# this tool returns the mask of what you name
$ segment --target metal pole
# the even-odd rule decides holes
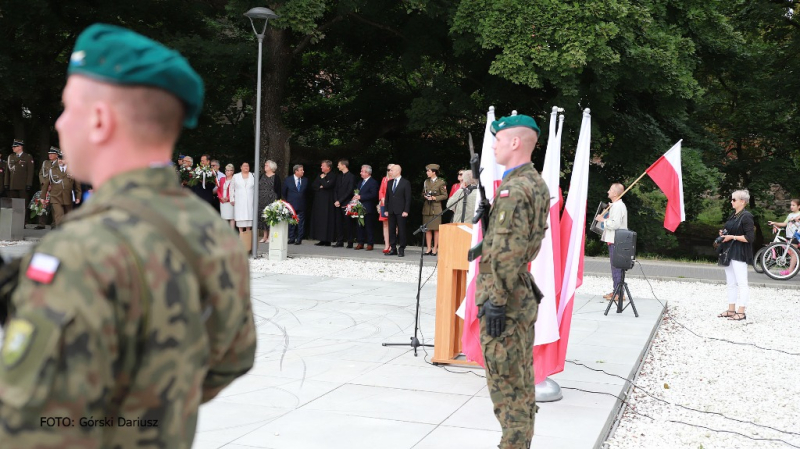
[[[262,46],[264,34],[257,35],[259,44],[258,55],[257,97],[255,141],[255,166],[253,167],[254,185],[254,203],[253,208],[254,210],[252,232],[252,257],[254,260],[257,256],[258,246],[258,234],[259,206],[258,202],[259,194],[260,133],[261,105],[261,84],[262,62]]]

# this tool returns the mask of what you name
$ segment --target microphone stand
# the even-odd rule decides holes
[[[414,350],[414,356],[417,357],[417,348],[421,346],[428,347],[435,347],[431,344],[423,344],[418,340],[417,335],[419,328],[420,309],[421,281],[424,259],[423,261],[425,240],[423,236],[421,240],[421,246],[418,279],[418,288],[416,298],[416,303],[415,322],[414,335],[410,339],[410,343],[382,343],[382,346],[406,346],[410,345]],[[442,216],[446,212],[452,209],[458,202],[454,202],[453,206],[443,208],[442,212],[436,215],[426,223],[420,226],[413,234],[414,235],[427,232],[427,226],[434,221]]]

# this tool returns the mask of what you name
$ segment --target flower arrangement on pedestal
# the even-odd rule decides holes
[[[277,200],[266,206],[263,211],[262,214],[263,219],[268,226],[274,226],[281,222],[285,221],[292,225],[298,224],[298,217],[293,207],[289,203],[282,200]]]
[[[345,215],[349,216],[352,218],[357,219],[360,226],[364,227],[364,217],[366,213],[366,210],[360,201],[353,199],[348,204],[345,209]],[[354,195],[359,195],[359,189],[354,190]]]
[[[41,191],[37,191],[34,195],[30,203],[29,208],[31,210],[30,217],[32,219],[39,216],[47,214],[47,208],[49,204],[49,192],[46,193],[45,198],[41,198]]]

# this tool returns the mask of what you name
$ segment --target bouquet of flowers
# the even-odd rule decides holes
[[[360,201],[352,199],[345,209],[345,215],[346,215],[358,220],[359,225],[363,227],[364,225],[364,217],[366,213],[366,210]],[[359,195],[359,190],[354,190],[354,195]]]
[[[288,203],[282,200],[277,200],[265,207],[262,213],[262,217],[268,226],[273,226],[283,221],[287,221],[290,225],[294,225],[298,224],[298,217],[292,206]]]
[[[49,192],[47,192],[44,199],[41,198],[41,191],[37,191],[34,195],[30,203],[29,209],[31,210],[30,217],[32,219],[39,216],[47,214],[47,208],[49,205]]]
[[[193,168],[187,167],[180,167],[178,172],[180,179],[182,185],[194,185],[190,184],[195,177]]]
[[[206,179],[207,180],[214,183],[213,185],[217,186],[217,178],[215,174],[211,168],[207,166],[202,166],[199,163],[195,169],[189,169],[193,175],[191,180],[187,184],[191,187],[201,182],[203,183],[203,188],[205,188]]]

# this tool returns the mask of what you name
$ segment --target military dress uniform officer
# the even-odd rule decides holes
[[[440,166],[437,164],[430,164],[425,167],[428,176],[423,183],[422,199],[424,200],[422,210],[422,224],[427,224],[427,229],[425,234],[426,240],[426,250],[425,255],[438,255],[439,230],[442,220],[441,216],[433,218],[442,212],[442,201],[447,199],[447,186],[445,180],[439,177]]]
[[[8,169],[5,173],[4,180],[4,185],[7,190],[10,198],[21,198],[26,199],[26,207],[28,193],[31,189],[35,170],[34,163],[31,155],[24,152],[24,142],[20,140],[14,140],[12,147],[13,153],[8,157],[7,161]]]
[[[64,163],[62,154],[58,154],[57,164],[55,167],[48,170],[48,174],[42,187],[42,192],[46,192],[50,188],[50,205],[53,216],[53,224],[55,227],[60,226],[65,214],[72,212],[74,203],[80,203],[82,191],[81,186],[68,170]]]
[[[203,100],[203,81],[179,53],[123,28],[100,24],[91,26],[78,36],[67,71],[68,77],[63,95],[64,111],[56,123],[61,147],[76,179],[94,185],[92,200],[67,217],[60,228],[47,234],[32,251],[21,259],[17,286],[11,295],[0,361],[0,446],[12,448],[191,448],[195,434],[199,407],[253,366],[256,337],[251,305],[248,258],[238,237],[209,205],[181,187],[170,159],[182,126],[196,127]],[[71,425],[47,426],[40,420],[53,417],[68,418]]]
[[[539,129],[534,119],[528,116],[518,115],[502,118],[492,123],[492,132],[496,134],[495,151],[497,163],[510,168],[505,172],[492,204],[488,229],[484,238],[477,285],[476,304],[479,309],[482,348],[485,361],[488,387],[496,416],[502,427],[501,449],[529,448],[532,440],[536,405],[535,400],[533,362],[534,327],[541,295],[528,270],[528,264],[536,257],[547,226],[547,215],[549,204],[549,190],[531,162],[531,154],[538,138]]]
[[[40,195],[42,198],[46,198],[47,190],[44,186],[46,180],[50,173],[50,169],[58,166],[58,160],[59,150],[54,147],[50,147],[47,160],[43,161],[42,166],[38,173],[40,185]],[[35,229],[44,229],[47,219],[47,215],[45,213],[39,217],[39,224]]]
[[[6,159],[2,158],[2,154],[0,154],[0,179],[4,180],[8,167],[6,160]],[[0,197],[5,197],[6,190],[5,187],[5,182],[1,182],[3,183],[0,183]]]

